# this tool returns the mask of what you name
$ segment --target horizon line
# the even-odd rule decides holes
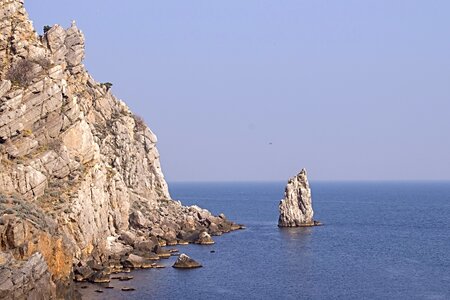
[[[374,183],[381,182],[449,182],[450,184],[450,179],[311,179],[307,179],[311,182],[344,182],[342,183],[349,182],[347,183],[354,182],[370,182]],[[167,184],[176,183],[268,183],[283,182],[287,182],[289,179],[283,180],[279,179],[277,180],[166,180]]]

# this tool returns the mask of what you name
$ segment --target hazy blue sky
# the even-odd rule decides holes
[[[85,65],[98,81],[113,82],[113,92],[144,118],[158,137],[163,169],[168,181],[221,180],[285,180],[306,166],[312,180],[383,179],[450,179],[450,1],[408,0],[345,1],[255,0],[197,1],[25,0],[25,5],[39,33],[44,25],[58,23],[68,28],[73,18],[85,34],[87,53]]]

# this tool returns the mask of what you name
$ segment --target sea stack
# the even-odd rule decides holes
[[[279,208],[280,214],[278,224],[279,227],[305,227],[321,225],[319,222],[313,220],[313,216],[314,214],[312,206],[311,192],[308,181],[306,169],[302,169],[298,175],[289,179],[288,183],[285,189],[285,197],[280,201]]]

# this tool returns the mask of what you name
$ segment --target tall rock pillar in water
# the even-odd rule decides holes
[[[303,227],[321,225],[319,222],[313,220],[313,214],[314,214],[312,206],[311,192],[307,177],[307,173],[305,169],[302,169],[298,175],[292,178],[290,178],[286,187],[284,199],[280,200],[279,208],[280,214],[278,224],[279,227]]]

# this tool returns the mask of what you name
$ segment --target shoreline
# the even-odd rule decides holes
[[[116,272],[110,273],[110,280],[106,282],[78,281],[73,280],[72,283],[73,291],[84,299],[84,297],[90,297],[94,298],[99,297],[109,290],[125,297],[129,292],[138,291],[140,290],[133,285],[133,281],[137,275],[143,274],[145,272],[153,272],[149,269],[158,269],[156,272],[164,271],[166,269],[173,269],[173,265],[181,253],[189,253],[188,247],[197,246],[203,248],[210,249],[209,253],[214,254],[219,250],[214,249],[216,243],[209,244],[187,243],[188,244],[167,245],[161,247],[163,248],[171,253],[171,255],[160,259],[156,261],[158,267],[144,268],[133,268]],[[226,234],[233,234],[246,229],[245,225],[239,224],[242,227],[225,233]],[[185,272],[196,269],[178,269],[174,268],[180,272]],[[202,263],[202,257],[192,257]],[[125,287],[125,291],[121,289]]]

